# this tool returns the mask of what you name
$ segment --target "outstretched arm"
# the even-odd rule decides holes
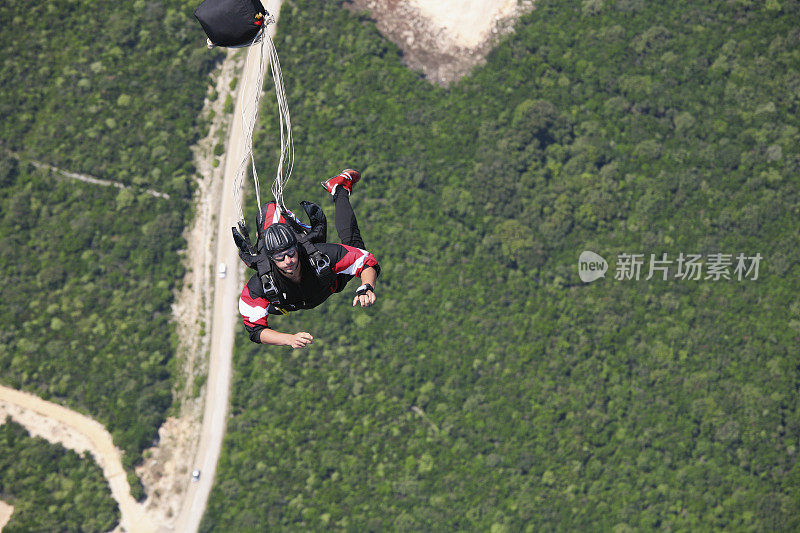
[[[313,343],[313,337],[310,333],[304,332],[299,332],[293,335],[292,334],[282,333],[269,328],[265,328],[260,331],[259,339],[261,343],[266,344],[284,346],[290,346],[293,348],[301,348]]]
[[[243,289],[239,302],[239,309],[246,329],[252,342],[283,346],[291,346],[295,348],[305,347],[313,342],[313,336],[306,332],[299,332],[293,335],[276,331],[270,328],[268,324],[268,313],[269,303],[263,295],[261,281],[255,274]]]

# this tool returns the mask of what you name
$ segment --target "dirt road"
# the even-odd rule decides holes
[[[121,513],[121,527],[127,532],[157,532],[156,525],[152,523],[141,505],[136,502],[131,495],[125,471],[121,462],[121,453],[114,445],[111,436],[100,423],[86,416],[53,403],[45,401],[35,396],[0,385],[0,415],[4,420],[6,413],[23,426],[46,428],[49,420],[51,429],[54,422],[61,425],[63,430],[74,434],[71,441],[61,439],[62,444],[80,453],[88,449],[99,465],[108,481],[114,498],[118,503]],[[29,422],[32,416],[46,417],[47,421]]]
[[[0,533],[2,530],[9,521],[14,511],[14,507],[0,500]]]

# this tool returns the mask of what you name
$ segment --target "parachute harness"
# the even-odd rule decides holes
[[[257,121],[264,77],[268,62],[274,83],[280,123],[280,156],[276,173],[272,186],[272,194],[281,210],[286,211],[283,198],[284,186],[291,176],[294,159],[294,152],[290,117],[278,55],[268,31],[268,26],[275,23],[274,17],[269,15],[249,46],[261,42],[257,48],[258,64],[256,74],[255,95],[247,101],[247,77],[244,78],[240,94],[241,115],[245,146],[243,158],[237,170],[234,182],[234,198],[239,214],[241,226],[246,224],[241,201],[241,191],[249,161],[253,177],[259,213],[262,209],[258,176],[253,155],[253,131]],[[245,68],[247,73],[251,54],[248,52]]]

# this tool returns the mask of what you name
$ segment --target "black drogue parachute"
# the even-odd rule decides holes
[[[193,13],[200,23],[208,37],[210,45],[225,47],[239,47],[248,46],[252,44],[265,25],[268,14],[259,0],[205,0]]]

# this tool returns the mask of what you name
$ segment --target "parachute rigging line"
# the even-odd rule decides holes
[[[276,49],[267,29],[268,25],[275,23],[275,19],[270,15],[259,32],[248,46],[261,42],[256,51],[250,51],[247,56],[245,69],[247,73],[251,53],[258,53],[258,63],[256,72],[255,95],[248,100],[247,95],[247,77],[244,78],[240,94],[240,105],[245,147],[243,158],[238,168],[234,181],[234,198],[241,223],[245,222],[241,199],[241,192],[245,174],[249,163],[251,167],[259,212],[262,208],[259,181],[252,150],[254,128],[257,121],[264,77],[268,62],[274,83],[280,124],[280,156],[276,173],[272,186],[272,193],[280,209],[286,210],[283,198],[283,192],[286,182],[290,179],[294,161],[294,154],[290,115],[283,82],[282,73]]]

